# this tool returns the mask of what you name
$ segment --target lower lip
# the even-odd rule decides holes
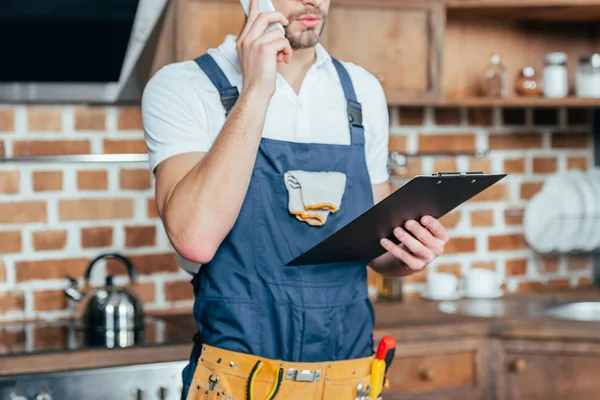
[[[298,20],[299,23],[306,28],[313,28],[317,26],[320,21],[319,19],[301,19],[303,20]]]

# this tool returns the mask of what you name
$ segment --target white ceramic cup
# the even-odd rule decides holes
[[[465,277],[465,291],[467,296],[472,297],[488,297],[496,294],[502,284],[502,278],[495,272],[490,270],[474,268],[468,271]]]
[[[429,297],[442,299],[451,298],[455,295],[458,288],[459,283],[458,279],[455,275],[448,273],[442,273],[433,271],[428,274],[427,281],[427,294]]]

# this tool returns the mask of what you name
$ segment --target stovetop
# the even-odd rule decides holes
[[[8,324],[0,324],[0,357],[30,354],[73,351],[93,349],[118,348],[168,345],[173,344],[191,344],[192,337],[197,332],[192,314],[178,315],[154,316],[147,316],[145,320],[145,328],[141,331],[124,336],[118,336],[109,340],[103,335],[92,336],[79,328],[75,321],[70,320],[47,322],[31,322]]]

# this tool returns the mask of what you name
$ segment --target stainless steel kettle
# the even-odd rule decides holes
[[[79,316],[78,325],[88,333],[112,336],[116,336],[139,330],[144,330],[144,315],[143,308],[139,299],[135,294],[124,287],[113,287],[113,276],[107,276],[105,286],[95,289],[89,288],[89,280],[94,264],[103,259],[113,258],[122,262],[127,270],[131,284],[135,283],[136,271],[131,261],[120,254],[109,253],[98,256],[90,263],[85,274],[85,281],[90,293],[83,294],[77,287],[77,281],[71,277],[67,277],[71,283],[65,291],[65,296],[81,304],[82,312]]]

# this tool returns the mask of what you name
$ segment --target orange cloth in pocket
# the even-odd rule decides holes
[[[188,394],[187,400],[246,400],[250,375],[260,359],[262,366],[255,376],[252,387],[252,400],[280,399],[285,400],[355,400],[358,394],[357,386],[362,383],[364,387],[370,384],[370,373],[373,357],[342,361],[318,363],[297,363],[266,359],[246,354],[233,352],[204,345],[202,349]],[[290,369],[298,371],[320,371],[321,375],[319,380],[308,382],[286,379]],[[280,369],[282,372],[282,378],[278,386],[277,382]]]

